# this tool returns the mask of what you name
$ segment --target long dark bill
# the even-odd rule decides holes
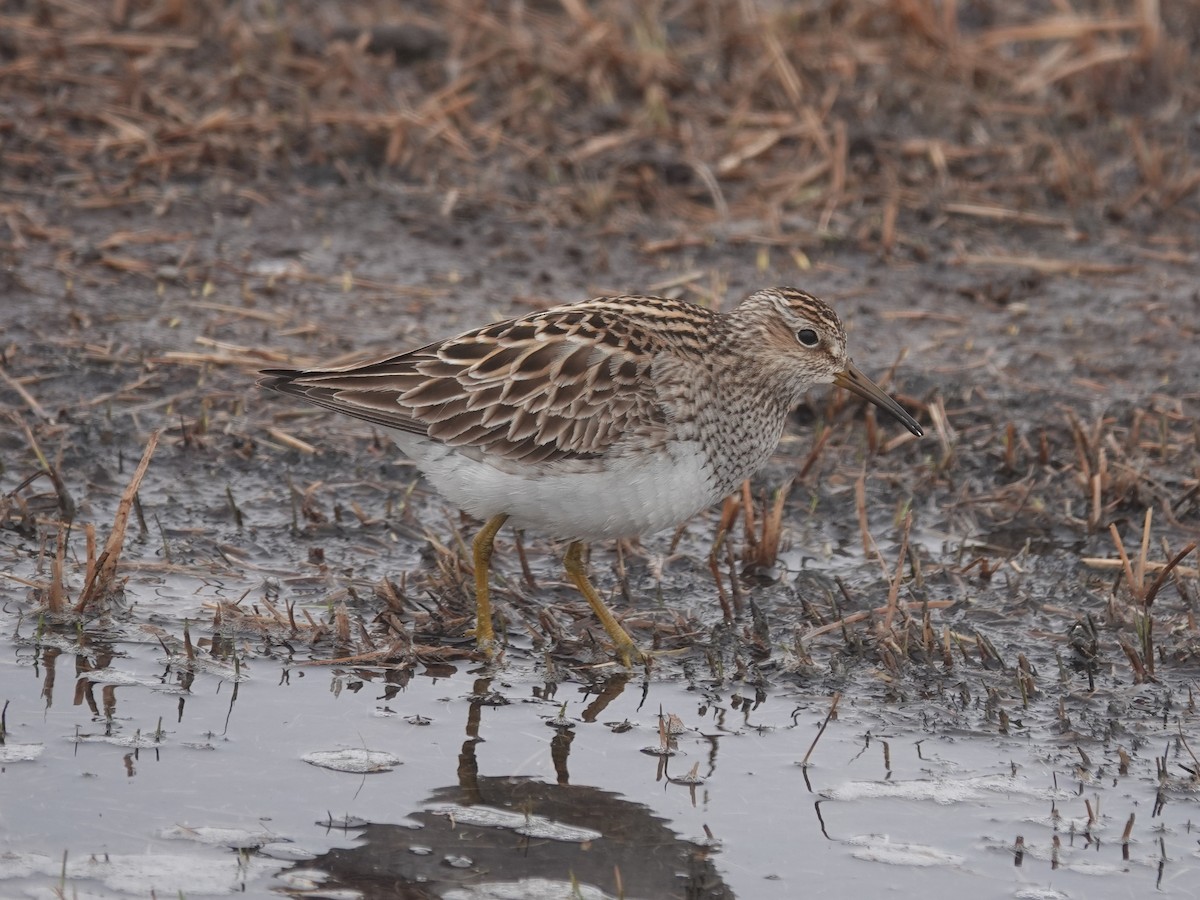
[[[896,401],[866,376],[852,363],[847,363],[846,369],[834,376],[834,383],[867,400],[889,413],[900,422],[915,436],[923,436],[923,429]]]

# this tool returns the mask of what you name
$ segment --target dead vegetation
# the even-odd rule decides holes
[[[1188,125],[1200,108],[1200,14],[1192,4],[1134,0],[1077,0],[1038,6],[982,0],[863,0],[796,5],[713,0],[498,3],[470,0],[430,3],[230,5],[212,0],[119,0],[90,4],[29,1],[8,4],[0,18],[0,150],[4,157],[1,220],[15,249],[32,240],[63,241],[71,224],[46,213],[37,197],[66,189],[81,210],[136,205],[161,213],[185,199],[192,179],[219,180],[249,204],[265,202],[261,184],[277,177],[356,182],[373,172],[440,192],[444,215],[500,206],[528,220],[622,228],[646,218],[671,226],[654,249],[705,240],[704,229],[771,242],[837,234],[890,253],[923,254],[931,224],[975,221],[1077,235],[1106,222],[1158,229],[1169,221],[1195,225],[1200,172]],[[145,261],[127,253],[140,238],[132,232],[96,248],[99,263],[117,271],[152,274]],[[970,260],[984,265],[1055,266],[1055,261],[978,252]]]
[[[159,432],[152,432],[142,457],[120,499],[103,548],[97,553],[96,523],[82,522],[86,550],[82,587],[73,601],[66,576],[68,547],[75,518],[75,508],[61,475],[62,457],[53,465],[45,456],[31,430],[25,425],[24,430],[32,451],[40,465],[40,470],[25,478],[17,488],[0,499],[0,523],[23,529],[40,539],[42,551],[39,567],[44,577],[33,581],[7,572],[1,574],[32,589],[41,606],[39,612],[47,615],[56,623],[79,623],[105,613],[110,600],[122,590],[123,582],[117,573],[138,491],[158,443]],[[37,515],[23,495],[24,491],[43,474],[54,485],[58,502],[55,516]]]

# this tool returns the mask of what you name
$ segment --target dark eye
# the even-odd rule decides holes
[[[819,334],[813,329],[809,328],[805,328],[798,331],[796,335],[798,341],[805,347],[814,347],[818,345],[819,341]]]

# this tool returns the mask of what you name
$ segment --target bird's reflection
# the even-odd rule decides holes
[[[481,775],[477,750],[484,707],[496,702],[490,679],[480,678],[471,692],[463,744],[458,758],[457,783],[431,789],[421,809],[406,817],[420,826],[371,824],[356,830],[361,841],[353,848],[336,848],[307,864],[328,874],[324,889],[349,888],[364,898],[490,897],[489,886],[504,885],[511,896],[555,886],[545,896],[576,896],[575,886],[589,885],[610,897],[698,900],[722,900],[733,897],[710,857],[710,848],[681,838],[645,805],[595,787],[570,784],[567,763],[575,732],[562,728],[550,742],[556,784],[531,778]],[[593,718],[623,690],[624,676],[617,684],[603,685],[591,710]]]

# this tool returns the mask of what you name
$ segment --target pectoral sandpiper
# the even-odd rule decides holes
[[[560,306],[491,325],[376,361],[343,369],[265,369],[262,385],[384,427],[440,494],[485,524],[473,541],[478,646],[489,654],[495,643],[489,597],[489,568],[495,534],[506,521],[570,541],[565,557],[566,573],[590,604],[624,662],[642,658],[638,649],[588,580],[583,557],[584,541],[635,536],[676,525],[729,494],[766,462],[781,438],[788,415],[812,385],[832,382],[880,406],[918,436],[923,432],[917,421],[850,362],[842,322],[826,303],[798,289],[780,287],[753,292],[729,313],[716,312],[682,301],[646,296],[620,296]]]

